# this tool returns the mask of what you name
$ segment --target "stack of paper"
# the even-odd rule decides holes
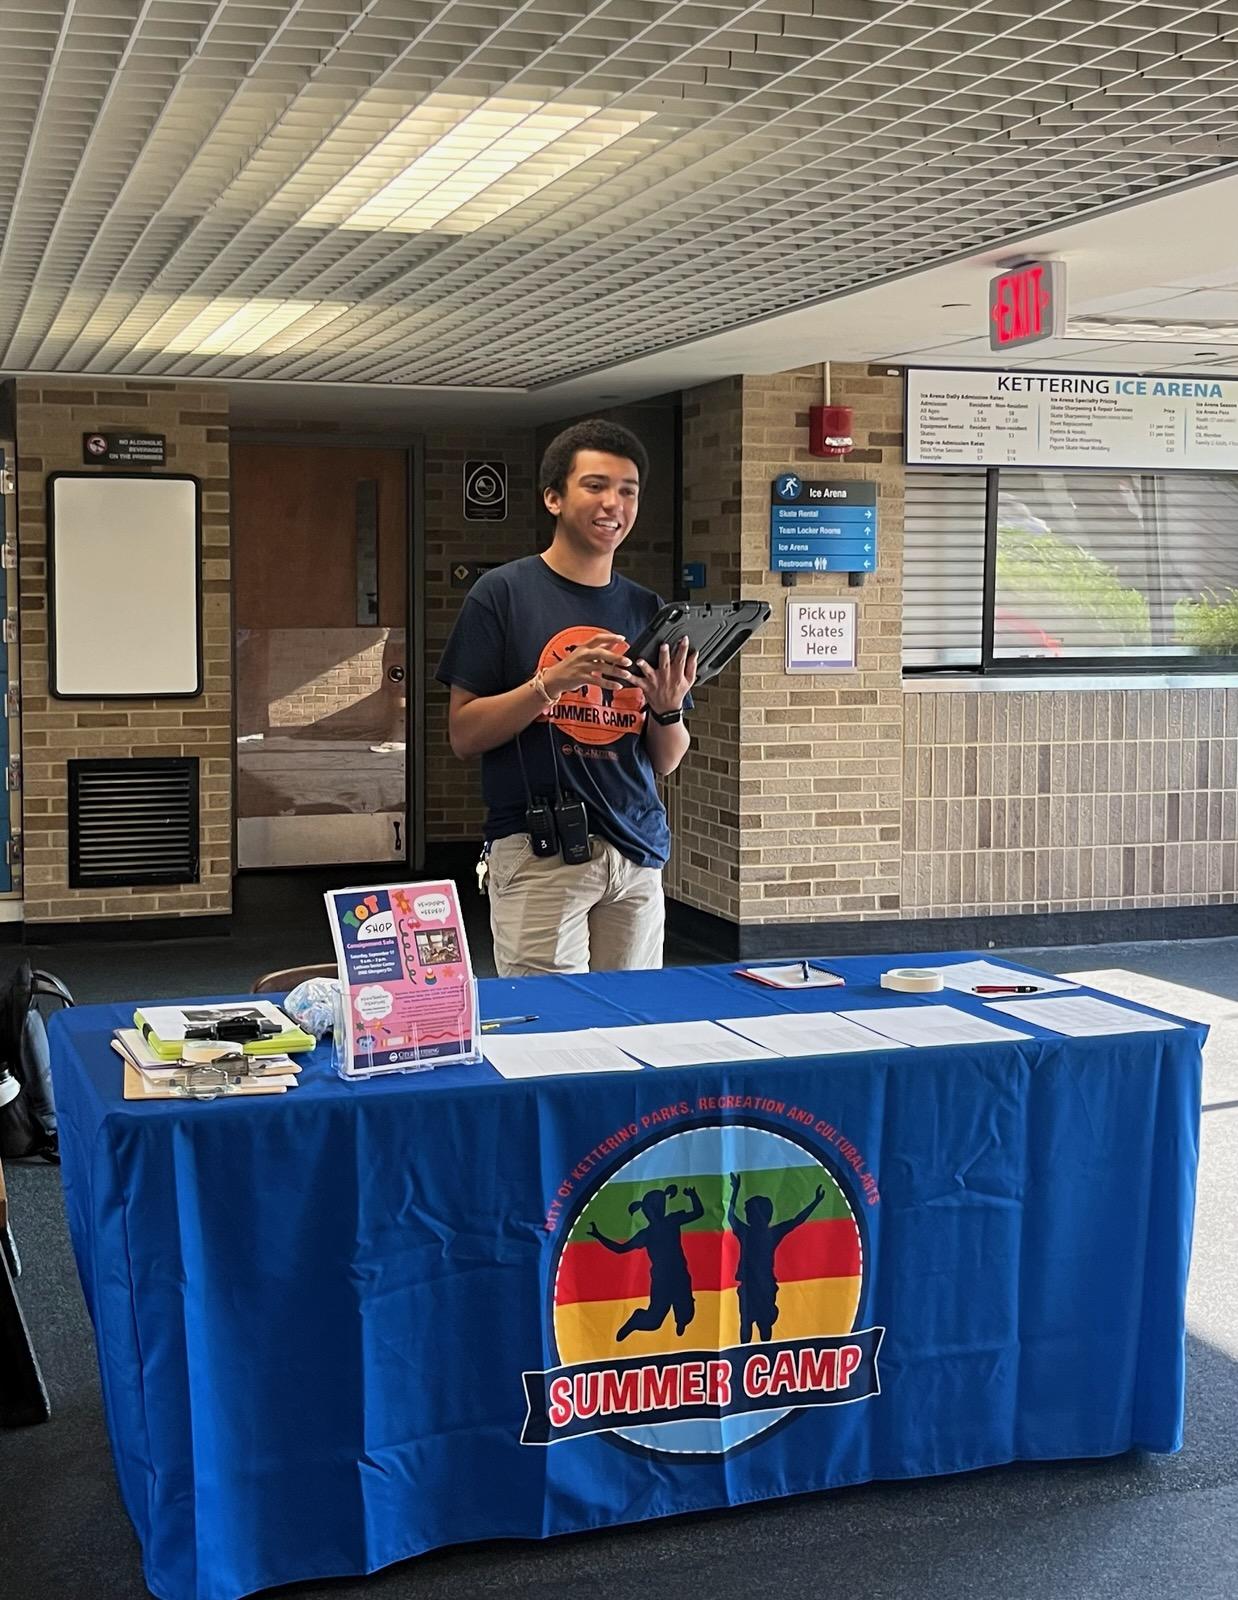
[[[486,1058],[505,1079],[537,1078],[582,1073],[643,1070],[641,1063],[589,1029],[548,1034],[516,1035],[501,1038],[484,1035],[483,1048]]]
[[[721,1025],[784,1057],[808,1056],[881,1050],[902,1046],[837,1013],[824,1012],[809,1014],[785,1014],[772,1016],[723,1019]]]
[[[849,1020],[890,1040],[915,1047],[925,1047],[1027,1039],[1029,1035],[993,1023],[952,1006],[936,1004],[924,1004],[911,1006],[884,1007],[839,1013]],[[1046,1002],[1035,1002],[1038,1007]]]
[[[927,967],[922,970],[941,973],[946,988],[964,992],[972,992],[979,987],[1006,986],[1035,991],[1038,995],[1078,989],[1078,984],[1071,981],[1023,971],[1001,963],[984,960],[972,961]]]
[[[189,1084],[205,1085],[212,1074],[207,1070],[214,1064],[206,1062],[191,1063],[159,1056],[137,1029],[120,1029],[113,1034],[112,1047],[125,1063],[124,1096],[125,1100],[185,1098]],[[250,1057],[243,1061],[243,1071],[228,1070],[224,1092],[227,1096],[283,1093],[297,1084],[300,1065],[285,1055],[267,1055],[260,1058]],[[227,1069],[226,1061],[219,1064]]]
[[[687,1022],[621,1026],[592,1030],[596,1038],[613,1044],[640,1061],[659,1068],[757,1060],[777,1058],[778,1053],[711,1021]]]
[[[988,1009],[999,1011],[1026,1022],[1031,1022],[1067,1037],[1093,1036],[1141,1031],[1163,1031],[1180,1028],[1179,1022],[1132,1009],[1110,1001],[1091,996],[1079,995],[1027,1002],[1005,1001],[991,1004]]]
[[[747,1062],[915,1047],[953,1046],[1028,1040],[1032,1035],[957,1007],[934,1002],[847,1010],[610,1027],[556,1033],[485,1037],[484,1051],[493,1066],[507,1079],[590,1073]],[[1181,1024],[1089,996],[1057,995],[1043,999],[1001,1001],[985,1008],[1068,1035],[1171,1029]],[[989,970],[964,974],[987,980]],[[971,969],[987,969],[988,963],[968,963]]]

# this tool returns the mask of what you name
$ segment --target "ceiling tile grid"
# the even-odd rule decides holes
[[[1098,0],[683,0],[290,0],[9,0],[0,13],[0,363],[11,370],[534,389],[622,363],[1193,181],[1238,170],[1238,2],[1146,4]]]

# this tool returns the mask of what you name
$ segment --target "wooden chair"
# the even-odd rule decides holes
[[[251,992],[257,994],[275,992],[286,993],[302,982],[312,978],[327,978],[339,976],[336,963],[323,963],[282,969],[270,972],[256,980],[252,986]]]

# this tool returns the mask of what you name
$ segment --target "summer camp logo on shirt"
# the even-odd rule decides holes
[[[555,705],[542,714],[558,731],[567,733],[578,742],[590,745],[609,745],[625,736],[639,734],[645,722],[645,701],[642,689],[616,684],[604,687],[591,685],[564,693]],[[545,670],[563,661],[575,650],[596,636],[600,629],[590,626],[575,626],[560,631],[543,647],[537,668]]]
[[[597,1433],[643,1452],[675,1458],[725,1456],[808,1408],[863,1400],[880,1394],[877,1359],[884,1328],[856,1329],[865,1272],[864,1235],[851,1199],[825,1158],[800,1137],[756,1123],[706,1119],[656,1137],[609,1175],[589,1183],[563,1224],[553,1271],[549,1320],[556,1366],[523,1374],[528,1410],[521,1443],[544,1446]]]

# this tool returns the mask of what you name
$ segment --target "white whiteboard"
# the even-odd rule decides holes
[[[58,474],[49,479],[50,692],[60,698],[191,696],[201,693],[199,496],[197,480],[188,476]]]
[[[1092,372],[1016,372],[988,369],[908,369],[906,396],[906,465],[1033,467],[1232,472],[1238,470],[1238,380]]]

